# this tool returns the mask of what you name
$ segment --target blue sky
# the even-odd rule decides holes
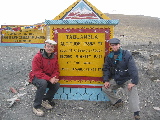
[[[0,4],[1,8],[0,15],[0,26],[3,25],[32,25],[38,23],[44,22],[46,20],[44,19],[50,20],[57,16],[77,0],[26,0],[1,0]],[[93,5],[102,12],[105,13],[117,14],[134,15],[142,15],[156,17],[160,17],[159,10],[160,12],[159,1],[157,0],[87,0]],[[110,18],[113,19],[115,18]]]

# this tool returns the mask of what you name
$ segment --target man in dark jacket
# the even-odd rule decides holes
[[[59,74],[59,67],[57,57],[54,53],[55,45],[57,44],[55,41],[51,40],[46,40],[45,43],[44,49],[41,49],[34,57],[32,63],[32,70],[29,75],[29,81],[37,87],[37,89],[33,106],[33,113],[34,113],[38,116],[42,116],[44,115],[44,111],[40,108],[43,107],[47,109],[52,109],[55,104],[53,100],[54,95],[57,91],[59,88],[60,84],[58,83],[59,79],[58,80]],[[46,94],[46,88],[49,88],[47,92]]]
[[[103,75],[104,85],[102,88],[102,89],[107,95],[113,105],[117,107],[121,106],[123,103],[122,99],[120,99],[116,96],[115,91],[116,90],[121,87],[123,88],[128,95],[129,99],[129,106],[132,112],[134,112],[134,114],[135,120],[139,120],[140,118],[139,111],[140,113],[139,102],[139,98],[136,85],[138,84],[138,71],[133,58],[130,52],[126,50],[122,50],[120,47],[120,40],[116,38],[114,38],[109,40],[110,45],[112,49],[112,52],[107,56],[106,57],[105,62],[103,68]]]

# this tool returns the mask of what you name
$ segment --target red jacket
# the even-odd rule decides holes
[[[41,49],[34,57],[32,63],[32,70],[29,74],[29,82],[33,82],[32,81],[35,75],[38,79],[44,79],[48,81],[53,77],[54,77],[58,78],[59,76],[59,67],[57,57],[55,54],[52,54],[52,55],[49,59],[46,55],[44,49]]]

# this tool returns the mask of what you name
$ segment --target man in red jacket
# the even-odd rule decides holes
[[[57,44],[55,41],[51,40],[46,40],[45,43],[44,49],[41,49],[34,57],[32,63],[32,70],[29,75],[29,81],[34,85],[38,88],[37,89],[33,106],[33,113],[34,113],[38,116],[42,116],[44,115],[44,111],[40,108],[43,107],[47,109],[52,109],[55,104],[53,100],[52,100],[55,94],[59,88],[60,84],[58,83],[59,79],[58,80],[59,74],[59,67],[57,57],[54,53],[55,45]],[[47,92],[46,94],[46,88],[49,88]]]

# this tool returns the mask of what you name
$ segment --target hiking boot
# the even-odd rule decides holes
[[[123,102],[120,98],[113,106],[118,107],[116,108],[123,106]]]
[[[138,115],[136,115],[134,116],[135,120],[140,120],[140,116]]]
[[[48,100],[44,101],[43,100],[41,105],[46,109],[50,109],[54,108],[50,105]]]
[[[42,117],[40,116],[44,116],[44,113],[42,109],[38,108],[37,109],[33,107],[33,113],[36,115]]]
[[[55,102],[53,100],[50,102],[49,103],[52,107],[55,106]]]

